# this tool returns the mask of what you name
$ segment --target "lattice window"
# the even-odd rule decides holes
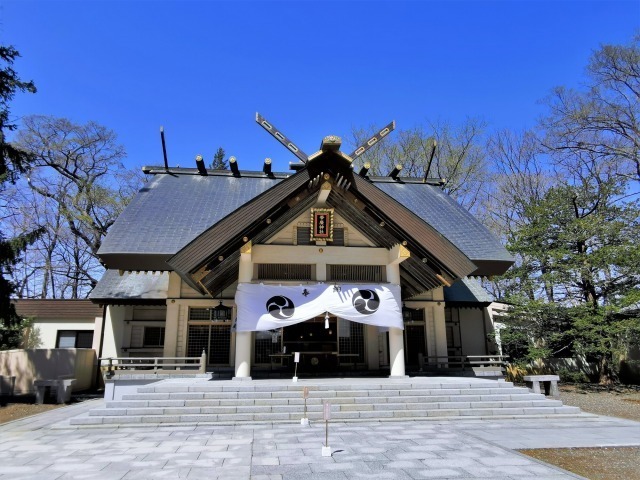
[[[311,280],[312,272],[312,266],[309,264],[258,264],[258,279],[263,280]]]
[[[311,227],[306,224],[302,224],[305,226],[298,226],[296,234],[296,245],[311,245],[312,243],[310,239],[311,233]],[[334,227],[333,232],[333,240],[327,243],[330,245],[337,246],[345,246],[345,228]]]
[[[281,337],[279,329],[278,331],[269,331],[257,332],[255,333],[254,354],[254,364],[270,364],[271,362],[269,355],[281,352]]]
[[[296,244],[299,245],[310,245],[311,243],[310,238],[311,232],[311,228],[312,227],[308,226],[303,227],[299,226],[298,228],[297,226],[297,239]]]
[[[232,312],[232,308],[220,305],[215,307],[199,308],[191,307],[189,310],[189,320],[203,320],[227,322],[231,322]]]
[[[333,240],[330,245],[337,246],[344,246],[345,244],[345,232],[344,228],[334,228]]]
[[[403,308],[402,313],[404,322],[424,322],[424,309]]]
[[[230,352],[231,326],[229,325],[211,324],[213,325],[188,325],[187,354],[188,357],[196,357],[201,355],[203,350],[207,353],[208,364],[228,365]]]
[[[343,319],[339,319],[338,333],[339,345],[339,354],[350,355],[357,355],[357,357],[345,356],[339,357],[342,364],[356,363],[365,363],[365,350],[364,327],[362,323],[353,322]]]
[[[383,270],[383,266],[375,265],[329,265],[329,280],[340,281],[352,281],[375,282],[380,282],[384,281]]]

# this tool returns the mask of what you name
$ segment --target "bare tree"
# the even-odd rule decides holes
[[[32,155],[36,162],[25,184],[18,184],[13,211],[21,213],[14,215],[13,225],[16,232],[30,224],[42,225],[46,233],[25,258],[23,281],[17,278],[21,293],[27,296],[62,298],[77,298],[86,296],[97,282],[103,270],[96,255],[106,233],[142,182],[140,173],[125,169],[122,164],[125,154],[123,147],[117,143],[115,133],[105,127],[92,122],[82,125],[75,124],[66,119],[43,116],[33,116],[25,118],[23,128],[18,132],[16,145]]]
[[[371,163],[371,173],[375,175],[387,175],[398,163],[403,166],[401,176],[421,178],[426,175],[435,141],[436,147],[428,177],[446,179],[444,190],[469,210],[473,210],[479,206],[488,176],[484,139],[486,125],[482,120],[469,118],[463,124],[455,126],[443,121],[430,123],[408,130],[399,130],[375,147],[369,150],[358,159],[357,163],[361,165],[365,162]],[[350,143],[357,147],[369,138],[375,130],[370,127],[363,129],[353,129]]]
[[[605,45],[593,54],[587,69],[587,82],[583,90],[575,90],[559,86],[545,102],[551,113],[542,121],[546,135],[544,142],[549,149],[561,154],[584,156],[590,161],[616,166],[619,174],[640,181],[640,35],[627,45]]]

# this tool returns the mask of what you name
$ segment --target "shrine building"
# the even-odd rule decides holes
[[[288,173],[272,172],[269,160],[261,171],[244,171],[232,156],[229,170],[209,170],[199,158],[194,168],[144,167],[149,179],[110,229],[98,253],[107,270],[89,298],[105,308],[99,329],[99,357],[197,357],[206,352],[207,370],[238,378],[267,376],[290,373],[295,352],[299,352],[299,375],[384,374],[397,377],[447,363],[447,358],[497,354],[490,306],[493,300],[481,287],[478,278],[503,274],[514,262],[497,237],[443,191],[442,179],[402,177],[400,165],[385,177],[369,175],[366,167],[354,169],[353,160],[390,132],[391,124],[350,155],[343,154],[339,137],[325,137],[318,152],[308,156],[258,114],[257,121],[299,159]]]

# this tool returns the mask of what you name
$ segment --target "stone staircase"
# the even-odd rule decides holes
[[[123,395],[122,400],[107,401],[105,407],[92,410],[88,414],[70,419],[71,425],[172,424],[213,424],[300,423],[304,410],[303,388],[308,386],[307,417],[312,421],[322,420],[324,401],[330,401],[332,421],[389,421],[442,419],[559,417],[583,415],[577,407],[563,406],[561,401],[547,398],[543,395],[531,393],[525,388],[514,386],[511,382],[471,378],[416,378],[391,379],[352,378],[346,379],[305,379],[295,383],[290,380],[209,381],[201,379],[171,379],[139,387],[136,393]]]

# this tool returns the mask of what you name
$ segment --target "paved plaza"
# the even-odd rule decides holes
[[[640,423],[606,417],[589,416],[561,419],[482,420],[444,420],[405,422],[329,423],[329,444],[333,456],[322,457],[322,447],[325,441],[325,424],[317,422],[310,425],[288,424],[245,426],[201,426],[70,427],[68,419],[101,405],[101,399],[58,409],[26,419],[15,421],[0,427],[0,478],[49,480],[60,479],[152,479],[156,478],[290,480],[367,478],[394,479],[538,479],[574,479],[580,477],[522,455],[513,450],[519,448],[608,446],[640,446]]]

